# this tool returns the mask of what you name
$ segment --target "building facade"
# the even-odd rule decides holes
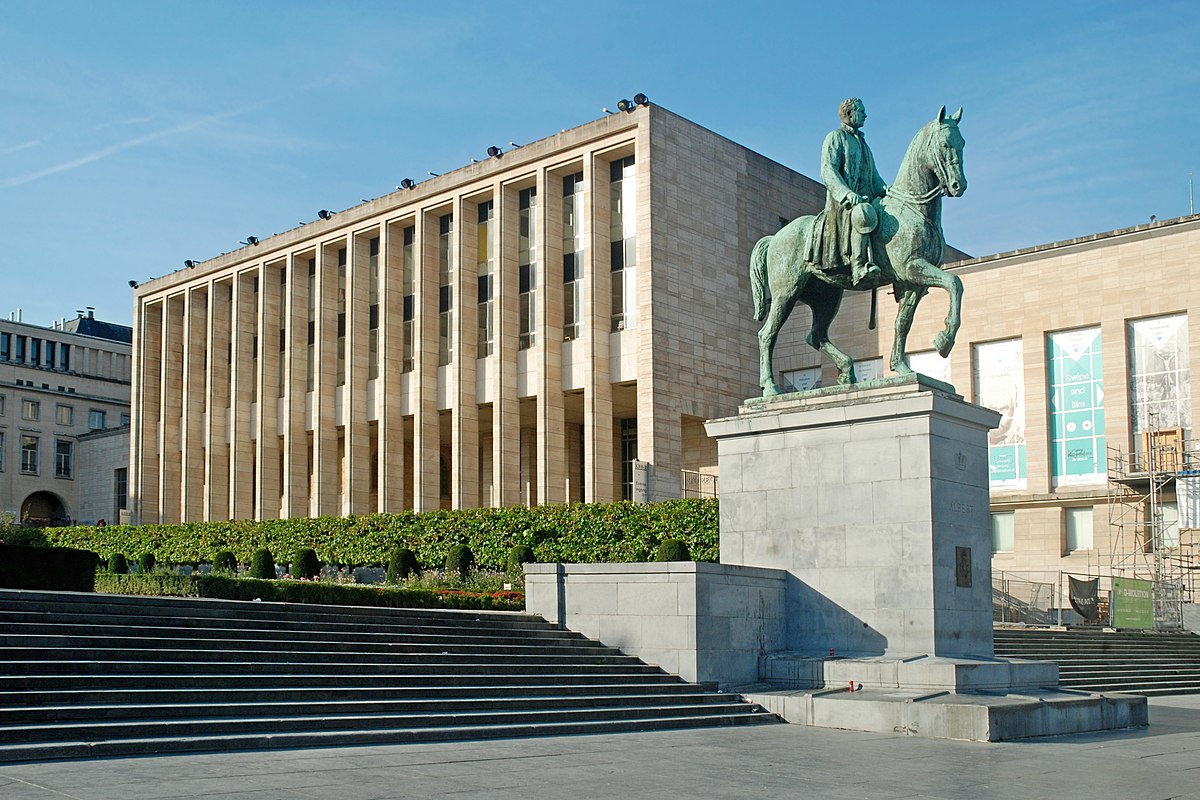
[[[1200,307],[1200,283],[1194,267],[1200,259],[1200,216],[1191,216],[958,262],[950,270],[964,282],[963,321],[954,352],[945,360],[929,351],[947,309],[946,295],[934,291],[922,302],[909,340],[914,368],[953,384],[967,399],[1001,412],[1003,421],[990,438],[991,505],[994,533],[994,570],[1056,584],[1059,573],[1153,578],[1183,584],[1188,595],[1196,596],[1200,516],[1194,475],[1200,475],[1200,450],[1192,440],[1197,421],[1191,399],[1191,379],[1200,369],[1200,323],[1189,319],[1191,309]],[[868,298],[848,298],[830,336],[864,365],[864,375],[878,374],[891,345],[895,303],[881,301],[878,330],[867,330]],[[805,387],[837,380],[835,371],[802,343],[806,318],[788,324],[787,342],[779,344],[777,364],[794,385]]]
[[[91,309],[74,319],[46,328],[12,320],[0,320],[0,510],[15,519],[37,524],[63,524],[75,521],[115,520],[125,505],[123,488],[128,476],[128,449],[96,454],[88,452],[97,432],[127,436],[130,416],[131,328],[98,321]],[[82,510],[80,497],[103,492],[108,502]]]
[[[144,284],[136,290],[131,502],[135,522],[307,516],[680,496],[686,477],[715,474],[716,448],[703,432],[703,420],[728,413],[757,389],[751,364],[757,359],[745,257],[756,240],[792,217],[820,209],[825,195],[821,185],[656,106],[643,105],[528,144]]]

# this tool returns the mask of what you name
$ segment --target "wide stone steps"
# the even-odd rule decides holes
[[[705,686],[687,684],[655,667],[524,613],[378,609],[0,590],[0,761],[216,750],[426,741],[691,727],[778,721],[757,706]]]
[[[1089,630],[1054,631],[1035,629],[999,629],[995,629],[995,653],[1003,657],[1054,661],[1059,664],[1061,687],[1100,692],[1116,692],[1151,695],[1200,693],[1200,637],[1190,633],[1174,632],[1124,632],[1106,633]]]

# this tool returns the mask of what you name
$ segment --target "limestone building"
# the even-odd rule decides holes
[[[128,471],[128,436],[130,412],[131,328],[97,320],[92,309],[47,328],[12,320],[0,320],[0,511],[34,524],[62,524],[74,521],[116,521],[126,507]],[[126,443],[97,451],[92,444],[103,437]],[[85,509],[80,497],[88,497]]]
[[[703,420],[728,413],[755,390],[755,345],[745,258],[756,240],[788,219],[821,208],[825,190],[813,181],[656,106],[642,104],[524,146],[491,153],[472,164],[320,219],[143,284],[136,291],[131,503],[135,522],[267,518],[680,496],[685,487],[716,471],[715,445],[704,435]]]

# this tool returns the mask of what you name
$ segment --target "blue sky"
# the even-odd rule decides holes
[[[1200,4],[1192,2],[778,3],[357,2],[9,0],[0,19],[0,275],[0,314],[23,308],[25,321],[43,325],[91,304],[105,320],[130,323],[132,294],[127,285],[236,248],[247,235],[266,236],[392,190],[404,178],[454,170],[493,144],[531,141],[601,116],[601,108],[636,93],[809,176],[818,174],[820,140],[836,123],[836,104],[849,94],[864,97],[869,115],[866,130],[885,180],[891,180],[912,134],[942,106],[962,107],[969,191],[944,207],[947,239],[977,256],[1188,214],[1188,172],[1199,172]]]

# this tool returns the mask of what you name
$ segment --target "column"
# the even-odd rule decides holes
[[[436,509],[440,506],[440,428],[437,404],[438,391],[439,309],[439,213],[423,212],[418,220],[415,246],[418,257],[416,280],[417,310],[415,316],[415,334],[416,338],[414,375],[415,389],[413,398],[414,416],[414,509],[421,512]]]
[[[183,460],[183,521],[200,521],[204,519],[205,488],[205,463],[204,422],[207,409],[206,379],[208,307],[208,285],[191,288],[186,295],[184,318],[185,329],[183,377],[184,381],[182,446]]]
[[[479,507],[479,410],[477,400],[478,312],[478,203],[461,198],[455,203],[454,254],[454,359],[451,372],[453,376],[449,393],[451,399],[452,473],[451,491],[453,509]]]
[[[205,430],[206,486],[204,519],[214,521],[231,519],[230,494],[230,451],[228,422],[231,414],[232,356],[233,280],[209,282],[208,325],[208,368],[206,372],[208,411]]]
[[[254,355],[256,343],[257,307],[254,292],[259,270],[253,269],[235,275],[233,286],[233,297],[231,385],[229,442],[230,446],[230,519],[250,519],[254,517],[254,476],[256,471],[252,405],[256,402],[255,391]]]
[[[286,341],[285,388],[283,402],[283,430],[285,438],[284,473],[282,477],[284,488],[283,504],[280,515],[284,518],[307,517],[309,511],[306,401],[307,393],[307,350],[308,340],[309,262],[311,255],[298,256],[294,253],[288,260],[289,272],[284,310]]]
[[[586,221],[586,251],[583,256],[585,289],[584,380],[584,470],[585,498],[587,502],[610,502],[616,499],[614,477],[615,464],[612,392],[610,368],[611,282],[609,164],[591,153],[584,158],[584,183],[583,216]]]
[[[567,471],[565,436],[564,399],[562,388],[563,310],[562,257],[563,222],[562,217],[562,179],[543,168],[538,174],[538,271],[541,290],[537,296],[537,334],[539,359],[536,418],[537,436],[535,461],[537,472],[538,500],[540,504],[566,503]]]
[[[347,484],[344,490],[349,513],[359,515],[372,513],[377,509],[370,507],[370,426],[368,410],[369,346],[369,241],[373,234],[351,236],[347,274],[346,325],[346,381],[344,390],[345,416],[345,477]]]
[[[313,490],[315,497],[313,508],[313,516],[339,515],[341,511],[338,505],[337,462],[341,455],[338,451],[336,404],[337,356],[338,249],[344,246],[344,242],[320,247],[317,264],[317,291],[315,344],[316,350],[313,401],[313,455],[314,467]]]
[[[404,508],[405,458],[404,421],[400,404],[403,363],[403,272],[404,222],[384,225],[381,231],[380,306],[379,320],[380,374],[377,385],[381,398],[379,402],[379,493],[382,512],[395,513]]]
[[[158,458],[161,403],[162,325],[162,302],[148,302],[140,298],[135,321],[134,341],[138,343],[132,385],[135,395],[131,417],[133,469],[131,521],[139,524],[159,522],[161,473]]]
[[[162,427],[160,457],[161,470],[160,521],[168,524],[180,522],[182,509],[181,494],[183,475],[182,465],[181,432],[183,411],[184,341],[184,296],[180,294],[167,298],[163,305],[162,374]]]
[[[501,508],[520,504],[520,412],[517,381],[517,369],[519,342],[519,276],[518,253],[519,221],[519,193],[511,187],[498,185],[495,196],[495,219],[493,224],[497,225],[495,276],[496,339],[493,362],[492,467],[493,503]]]
[[[280,517],[282,482],[279,437],[282,432],[279,425],[280,386],[279,367],[282,356],[280,346],[286,343],[283,312],[283,294],[286,290],[287,266],[283,260],[262,267],[259,285],[257,316],[258,343],[259,347],[257,386],[259,387],[257,409],[256,470],[255,515],[257,519],[276,519]]]

